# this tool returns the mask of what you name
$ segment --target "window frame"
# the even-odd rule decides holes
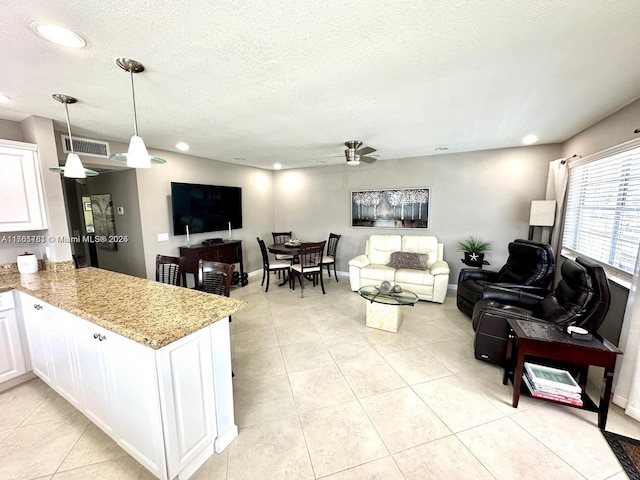
[[[565,201],[563,206],[562,233],[559,239],[560,243],[560,252],[563,257],[574,259],[578,256],[586,257],[602,266],[610,280],[621,285],[626,288],[630,288],[633,276],[633,274],[593,258],[585,254],[564,246],[567,207],[567,203],[571,186],[571,170],[577,167],[591,163],[639,148],[640,148],[640,139],[635,139],[630,141],[605,149],[588,156],[569,161],[568,165],[569,171],[567,187],[565,195]]]

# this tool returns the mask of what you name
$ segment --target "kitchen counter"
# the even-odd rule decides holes
[[[107,329],[153,349],[159,349],[219,320],[227,317],[247,306],[246,301],[197,291],[96,268],[84,268],[75,270],[59,272],[45,270],[32,275],[0,274],[0,290],[16,289]]]

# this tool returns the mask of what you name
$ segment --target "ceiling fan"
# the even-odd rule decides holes
[[[348,141],[344,143],[347,147],[347,150],[345,150],[345,154],[347,165],[357,165],[361,163],[359,162],[372,163],[378,159],[371,157],[365,155],[367,155],[377,151],[375,148],[369,147],[359,148],[362,146],[362,142],[358,141]]]

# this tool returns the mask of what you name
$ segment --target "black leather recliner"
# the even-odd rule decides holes
[[[500,365],[504,364],[508,331],[507,318],[518,318],[549,322],[561,326],[577,325],[594,333],[603,322],[610,305],[610,292],[608,280],[602,267],[582,257],[578,257],[575,262],[568,259],[563,262],[561,269],[562,278],[552,293],[542,297],[526,292],[494,287],[486,289],[481,300],[476,303],[473,314],[473,325],[475,333],[474,346],[476,358]]]
[[[471,317],[476,302],[480,300],[485,289],[493,285],[499,285],[511,288],[524,287],[537,288],[536,293],[544,295],[552,281],[555,267],[555,257],[552,247],[548,244],[520,239],[516,239],[508,245],[509,256],[505,265],[498,271],[483,270],[468,268],[462,269],[459,274],[457,296],[457,305],[459,310]]]

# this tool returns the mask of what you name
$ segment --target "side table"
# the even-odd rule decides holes
[[[366,326],[396,333],[402,324],[402,311],[399,307],[405,305],[413,306],[419,299],[415,293],[405,290],[399,293],[382,293],[378,287],[371,285],[360,288],[358,292],[362,297],[368,300],[366,310]]]
[[[511,374],[514,387],[513,394],[512,407],[517,408],[522,386],[522,377],[525,357],[537,357],[537,359],[562,361],[579,366],[579,384],[582,390],[583,407],[573,407],[598,412],[598,425],[601,430],[605,429],[611,395],[611,391],[617,355],[622,354],[620,350],[608,341],[594,333],[592,340],[585,340],[575,339],[565,332],[563,327],[548,323],[521,319],[509,318],[507,320],[510,330],[507,346],[503,379],[503,384],[507,384]],[[599,406],[585,393],[589,365],[604,367],[603,381]]]

